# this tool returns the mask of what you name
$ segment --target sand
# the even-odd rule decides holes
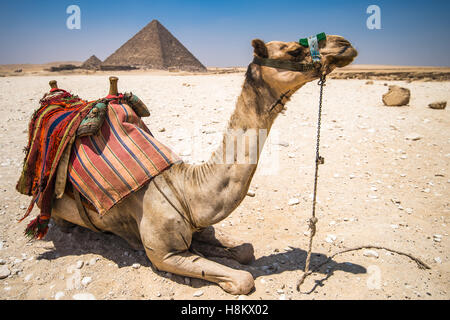
[[[308,241],[306,220],[310,217],[318,91],[317,83],[310,83],[295,94],[284,115],[280,115],[264,148],[261,163],[251,184],[256,197],[247,197],[238,209],[217,226],[243,241],[253,243],[257,260],[247,267],[226,259],[213,259],[230,266],[250,271],[255,277],[255,290],[244,299],[450,299],[450,241],[449,237],[450,187],[450,125],[449,110],[433,110],[427,107],[430,102],[449,100],[450,82],[432,82],[374,81],[374,85],[366,85],[364,80],[330,80],[325,89],[322,141],[322,153],[326,163],[321,167],[318,194],[318,231],[314,244],[312,264],[318,264],[335,252],[346,248],[368,244],[382,246],[413,254],[431,266],[431,270],[421,270],[408,258],[380,250],[370,253],[358,251],[338,256],[305,281],[303,289],[311,294],[298,293],[294,287],[303,271]],[[88,99],[96,99],[108,93],[108,73],[96,75],[69,75],[0,77],[0,100],[3,104],[0,119],[0,230],[0,271],[11,274],[0,281],[0,299],[72,299],[76,294],[90,293],[97,299],[237,299],[214,284],[154,270],[143,251],[134,251],[118,236],[95,233],[77,226],[71,233],[64,233],[56,226],[52,226],[44,241],[28,241],[23,234],[26,225],[37,213],[36,209],[23,223],[17,223],[31,199],[16,192],[15,185],[20,174],[27,137],[27,123],[52,78],[58,80],[59,86]],[[119,89],[137,94],[150,108],[152,115],[144,120],[158,138],[188,161],[198,163],[207,158],[221,140],[221,134],[234,107],[244,76],[243,72],[219,75],[120,74]],[[413,94],[407,107],[384,107],[380,98],[387,90],[385,83],[408,87]],[[287,205],[292,198],[298,199],[298,205]]]

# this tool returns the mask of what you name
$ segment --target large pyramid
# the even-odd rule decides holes
[[[133,67],[155,69],[166,70],[170,68],[187,71],[206,71],[206,68],[157,20],[153,20],[133,37],[129,40],[103,62],[101,66],[107,68],[131,66]]]

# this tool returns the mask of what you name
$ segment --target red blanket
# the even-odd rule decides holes
[[[51,210],[51,204],[54,193],[54,182],[59,161],[67,144],[76,133],[78,126],[93,106],[93,104],[82,100],[63,90],[54,89],[40,101],[40,107],[34,114],[29,125],[29,138],[22,173],[16,187],[19,192],[33,197],[25,215],[21,221],[27,217],[36,203],[41,210],[40,214],[27,227],[25,233],[34,238],[40,239],[47,233]]]
[[[168,168],[174,163],[182,160],[168,148],[154,138],[144,123],[129,105],[116,101],[111,101],[108,106],[106,117],[100,130],[97,134],[76,139],[73,148],[68,170],[68,176],[74,187],[95,206],[100,215],[104,215],[109,209],[129,195],[142,187],[157,175]]]

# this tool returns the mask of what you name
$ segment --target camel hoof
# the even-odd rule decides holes
[[[254,261],[255,259],[254,253],[254,249],[252,245],[248,243],[244,243],[244,244],[231,248],[229,250],[233,257],[233,259],[242,264],[246,265]]]
[[[245,271],[237,271],[237,276],[231,281],[219,283],[223,290],[233,295],[247,295],[254,287],[254,281],[253,277],[249,272]]]

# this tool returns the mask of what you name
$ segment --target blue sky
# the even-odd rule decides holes
[[[341,35],[351,41],[360,53],[356,63],[363,64],[450,66],[450,20],[448,16],[450,9],[450,0],[431,0],[425,1],[409,0],[369,1],[349,0],[293,1],[287,0],[229,1],[171,0],[160,1],[70,0],[41,0],[37,1],[27,0],[8,1],[0,0],[0,64],[17,63],[41,63],[72,60],[83,61],[93,54],[103,60],[152,20],[157,19],[195,55],[205,66],[246,66],[252,58],[251,40],[256,37],[265,40],[297,41],[299,38],[322,32]],[[68,15],[65,8],[74,4],[81,8],[81,30],[70,30],[65,26]],[[369,30],[366,26],[366,21],[369,16],[366,12],[367,6],[375,4],[381,8],[381,30]]]

